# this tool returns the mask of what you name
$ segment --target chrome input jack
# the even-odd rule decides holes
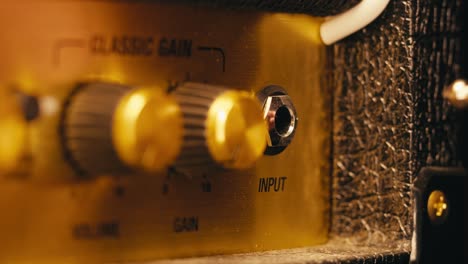
[[[267,121],[269,138],[267,138],[268,144],[264,154],[267,155],[276,155],[285,150],[288,145],[292,142],[297,126],[298,121],[296,109],[295,108],[290,97],[282,87],[276,85],[272,85],[264,88],[257,93],[257,97],[263,105],[263,118]]]

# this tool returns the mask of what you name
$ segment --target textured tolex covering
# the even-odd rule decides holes
[[[293,12],[308,13],[315,16],[324,16],[333,15],[345,11],[360,2],[360,0],[306,0],[308,1],[300,0],[194,0],[172,0],[171,2],[187,3],[205,6],[229,8],[234,9],[246,9],[285,12]]]
[[[461,0],[400,0],[393,1],[381,17],[366,29],[331,47],[331,60],[333,71],[329,80],[335,95],[334,109],[333,154],[332,235],[356,245],[382,245],[398,247],[409,243],[412,233],[412,200],[410,186],[421,168],[428,165],[457,165],[454,119],[454,111],[442,97],[442,89],[457,77],[459,69]]]

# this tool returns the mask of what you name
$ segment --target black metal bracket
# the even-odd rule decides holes
[[[467,253],[464,250],[464,238],[468,237],[464,225],[465,215],[466,195],[463,193],[467,183],[466,179],[468,176],[467,171],[462,168],[426,167],[421,170],[413,186],[414,208],[414,228],[412,242],[411,263],[463,263]]]

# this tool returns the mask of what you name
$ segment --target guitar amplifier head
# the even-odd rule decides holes
[[[421,259],[417,242],[420,236],[419,193],[420,172],[427,166],[458,167],[463,156],[457,148],[457,111],[441,94],[461,75],[461,1],[316,0],[306,1],[53,1],[6,1],[0,10],[0,209],[5,214],[0,220],[0,263],[240,263],[368,263],[405,263]],[[449,204],[441,194],[432,200],[429,211],[442,215]]]

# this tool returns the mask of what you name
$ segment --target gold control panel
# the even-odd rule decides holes
[[[321,84],[325,63],[324,49],[318,38],[319,19],[301,15],[230,11],[142,1],[12,1],[1,4],[0,12],[0,200],[0,263],[107,263],[247,252],[309,246],[327,242],[329,218],[330,94]]]

